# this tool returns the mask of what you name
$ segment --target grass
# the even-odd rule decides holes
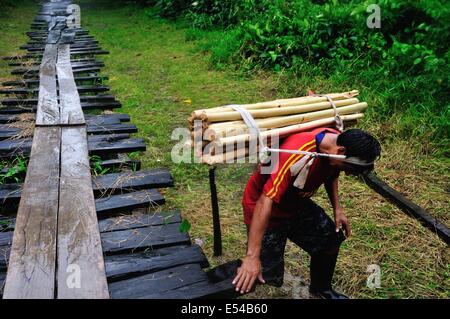
[[[129,114],[139,130],[138,136],[145,138],[148,150],[139,156],[144,168],[165,167],[170,168],[176,183],[176,187],[164,191],[168,203],[162,209],[179,208],[192,226],[190,230],[191,237],[201,239],[204,243],[203,248],[212,265],[239,258],[245,253],[246,234],[240,203],[244,186],[252,170],[252,165],[233,165],[219,167],[217,177],[224,247],[224,255],[218,259],[212,256],[212,226],[207,167],[200,165],[173,164],[169,153],[176,142],[170,139],[173,128],[187,126],[187,116],[195,109],[233,103],[246,103],[293,96],[292,86],[301,79],[286,80],[286,75],[256,72],[252,75],[245,75],[224,66],[219,70],[211,67],[209,56],[198,49],[198,40],[186,41],[186,30],[183,24],[160,19],[150,12],[128,5],[116,5],[100,1],[82,1],[81,6],[82,24],[111,54],[100,58],[107,64],[103,72],[110,76],[109,84],[113,94],[124,104],[120,112]],[[340,185],[341,200],[353,227],[353,236],[343,244],[336,271],[335,281],[337,288],[355,298],[450,298],[449,248],[434,234],[393,206],[356,179],[343,176]],[[426,139],[398,139],[395,133],[395,119],[384,122],[361,122],[362,126],[382,139],[384,154],[377,167],[378,174],[390,184],[449,225],[449,161],[445,158],[432,156],[427,150]],[[0,32],[1,55],[13,53],[26,41],[23,35],[36,11],[35,7],[29,4],[11,12],[11,17],[1,18],[1,24],[8,26]],[[286,272],[308,282],[308,255],[289,243],[286,253]],[[291,279],[284,288],[259,287],[249,298],[292,298]],[[366,289],[367,266],[371,264],[381,265],[381,289]],[[344,90],[337,79],[329,82],[326,78],[312,75],[308,80],[319,91]],[[314,199],[329,211],[325,193],[322,189]],[[7,77],[9,70],[2,61],[0,76]],[[351,87],[362,90],[366,94],[376,94],[356,85]],[[299,95],[304,93],[303,86],[297,88]],[[351,86],[351,78],[345,84]]]

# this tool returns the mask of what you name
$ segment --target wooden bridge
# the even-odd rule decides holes
[[[164,204],[164,196],[156,189],[173,186],[171,173],[164,169],[140,170],[140,162],[127,157],[126,153],[146,150],[144,139],[130,137],[137,129],[126,114],[103,112],[99,115],[83,113],[89,110],[108,110],[120,108],[121,103],[108,93],[109,87],[103,84],[106,77],[99,74],[104,63],[96,59],[97,55],[108,54],[88,32],[80,27],[69,29],[66,25],[68,0],[42,2],[38,13],[27,34],[31,40],[20,48],[27,50],[26,54],[6,58],[14,68],[11,73],[18,78],[4,83],[0,92],[4,97],[0,102],[0,159],[13,159],[21,155],[29,160],[24,183],[0,184],[1,213],[0,218],[0,292],[6,298],[190,298],[236,296],[229,279],[217,278],[217,270],[203,271],[209,264],[200,247],[192,244],[188,234],[180,231],[181,216],[179,211],[153,212],[151,208]],[[97,155],[96,164],[112,173],[91,177],[92,155]]]

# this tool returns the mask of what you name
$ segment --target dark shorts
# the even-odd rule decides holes
[[[293,242],[311,255],[329,250],[338,247],[346,239],[342,231],[336,233],[334,221],[328,216],[322,208],[309,199],[301,202],[298,212],[284,224],[277,227],[266,230],[262,242],[261,257],[260,255],[263,271],[263,277],[267,284],[279,287],[283,284],[284,268],[284,257],[285,247],[287,239]]]

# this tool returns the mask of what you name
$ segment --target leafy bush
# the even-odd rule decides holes
[[[338,0],[231,0],[227,1],[209,0],[186,1],[180,0],[160,0],[159,4],[162,15],[187,18],[193,29],[190,34],[201,34],[197,30],[210,30],[202,33],[208,41],[202,41],[202,49],[211,52],[212,62],[219,67],[227,63],[236,63],[247,68],[264,68],[276,71],[286,70],[299,79],[307,68],[334,78],[337,74],[343,77],[351,77],[354,83],[367,87],[383,97],[372,116],[381,119],[387,119],[394,114],[402,114],[405,135],[433,130],[433,139],[439,142],[448,143],[448,124],[450,81],[450,53],[448,46],[450,39],[450,6],[448,1],[440,0],[419,1],[403,0],[380,0],[376,2],[381,7],[381,29],[369,29],[366,24],[369,14],[368,7],[374,1]]]

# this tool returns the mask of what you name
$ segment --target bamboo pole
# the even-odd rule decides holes
[[[303,97],[294,98],[286,99],[278,99],[273,101],[256,103],[251,104],[247,104],[239,105],[242,107],[249,110],[253,109],[257,109],[274,108],[287,106],[298,105],[327,101],[327,98],[323,96],[305,96]],[[192,113],[192,118],[199,118],[203,114],[219,112],[234,111],[231,107],[226,105],[218,107],[206,109],[196,110]],[[333,93],[327,95],[334,100],[338,100],[351,98],[356,96],[360,93],[356,90],[340,93]]]
[[[309,112],[331,108],[332,108],[331,102],[321,102],[317,103],[311,103],[303,105],[297,105],[289,106],[281,108],[274,108],[254,110],[247,111],[255,118],[263,118],[279,116],[283,116]],[[202,118],[202,120],[211,123],[216,122],[220,122],[238,120],[243,119],[240,113],[236,111],[231,112],[218,112],[209,114],[205,114]],[[336,101],[335,100],[335,105],[338,107],[359,103],[359,99],[354,98]]]

